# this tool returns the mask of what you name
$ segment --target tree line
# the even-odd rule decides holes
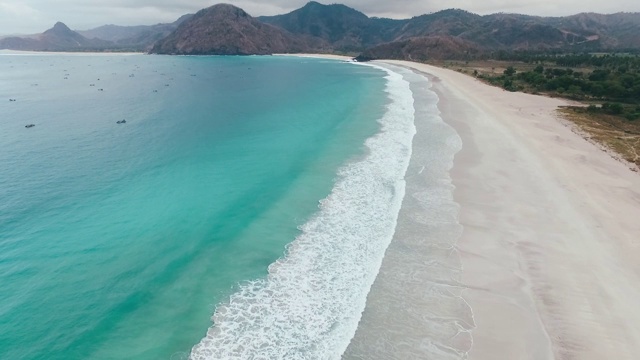
[[[493,84],[498,85],[509,91],[523,91],[537,93],[546,93],[578,100],[604,103],[602,106],[590,106],[590,111],[601,112],[623,116],[630,120],[640,119],[640,56],[636,54],[571,54],[567,55],[545,54],[530,54],[507,53],[496,56],[496,60],[521,62],[529,65],[518,71],[517,65],[508,67],[503,73],[498,75],[486,74],[478,74],[478,77],[483,78]]]

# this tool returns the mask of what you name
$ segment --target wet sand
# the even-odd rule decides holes
[[[379,273],[367,299],[367,304],[356,333],[342,359],[430,359],[453,360],[462,358],[471,346],[470,330],[474,327],[471,309],[461,294],[464,288],[461,282],[461,263],[455,244],[463,230],[457,220],[459,207],[453,198],[453,187],[449,173],[455,156],[462,146],[461,139],[453,128],[441,120],[437,106],[438,98],[430,88],[432,84],[424,77],[404,68],[390,66],[391,70],[401,73],[410,84],[414,99],[416,134],[413,139],[411,160],[405,176],[406,192],[399,215],[393,239],[387,250]]]

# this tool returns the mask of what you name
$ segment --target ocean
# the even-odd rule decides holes
[[[43,54],[0,52],[0,317],[0,359],[322,359],[367,358],[386,350],[399,355],[398,349],[385,345],[389,336],[379,329],[403,329],[403,319],[384,309],[411,310],[412,298],[422,297],[412,264],[421,263],[416,250],[405,260],[397,257],[410,247],[421,246],[419,252],[441,256],[430,244],[451,243],[460,233],[448,172],[460,138],[438,117],[437,99],[425,77],[394,66],[381,67],[333,60],[290,57],[191,57],[109,54]],[[397,238],[396,228],[413,217],[428,225],[409,242]],[[460,332],[457,321],[425,335],[446,347],[453,331]],[[460,297],[435,297],[433,308],[459,302]],[[421,343],[426,338],[417,332],[405,341]],[[422,129],[419,145],[412,144],[417,124]],[[398,224],[401,208],[409,214]],[[393,302],[391,307],[380,303],[384,298]],[[458,273],[447,270],[454,282]],[[376,280],[382,265],[385,275]]]

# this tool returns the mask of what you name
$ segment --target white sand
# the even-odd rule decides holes
[[[458,247],[463,266],[462,281],[468,288],[462,294],[473,310],[476,327],[472,332],[473,344],[469,354],[470,360],[559,359],[640,359],[640,176],[564,126],[553,111],[565,102],[561,100],[504,91],[453,71],[410,62],[388,61],[430,74],[441,101],[439,105],[443,119],[455,128],[462,138],[464,148],[456,157],[452,172],[456,200],[460,205],[460,221],[464,228]]]

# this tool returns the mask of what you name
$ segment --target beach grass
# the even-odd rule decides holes
[[[566,119],[575,125],[579,131],[586,139],[594,142],[614,152],[614,157],[618,156],[622,159],[636,165],[633,169],[637,171],[640,164],[640,121],[628,121],[621,117],[608,114],[590,112],[584,107],[576,106],[560,107],[558,111],[564,119]]]

